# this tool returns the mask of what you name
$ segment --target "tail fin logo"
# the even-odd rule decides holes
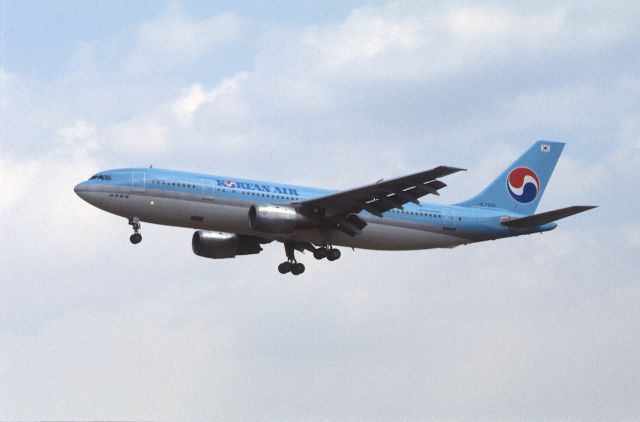
[[[536,173],[528,167],[517,167],[510,172],[507,178],[507,188],[513,199],[520,203],[530,203],[536,198],[540,189],[539,179]]]

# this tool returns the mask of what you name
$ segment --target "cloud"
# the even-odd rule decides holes
[[[78,120],[71,126],[61,128],[58,132],[59,136],[66,142],[70,144],[74,144],[80,148],[99,149],[100,147],[96,140],[96,134],[97,130],[94,126],[83,120]]]
[[[514,56],[529,62],[544,56],[552,56],[597,51],[623,41],[637,31],[631,16],[623,17],[608,12],[596,16],[583,14],[565,4],[531,10],[521,10],[497,4],[484,5],[455,4],[448,7],[421,7],[414,4],[391,3],[380,7],[363,7],[355,9],[341,23],[308,29],[299,43],[305,59],[315,61],[319,71],[342,79],[346,76],[350,79],[368,81],[372,79],[437,80],[450,78],[460,73],[465,74],[511,63]]]
[[[111,127],[107,136],[116,143],[123,152],[132,152],[139,156],[147,152],[156,152],[163,153],[167,151],[169,144],[168,134],[169,130],[167,126],[157,121],[144,119],[140,120],[133,119],[131,120],[119,123]]]
[[[26,187],[36,171],[37,163],[33,162],[21,163],[19,164],[0,159],[0,182],[4,186],[0,200],[0,210],[3,214],[16,205],[18,201],[26,195],[27,191]]]
[[[188,63],[197,59],[208,53],[217,46],[234,40],[240,35],[243,25],[242,21],[235,13],[222,13],[212,17],[199,20],[191,19],[184,14],[180,6],[176,3],[171,3],[164,15],[143,23],[137,28],[133,50],[123,64],[123,68],[127,73],[144,74],[154,70],[154,67],[170,66]]]
[[[201,84],[195,84],[183,90],[182,96],[175,101],[172,106],[173,112],[178,122],[185,126],[189,126],[193,121],[194,115],[203,105],[214,104],[216,108],[216,114],[224,116],[236,120],[245,116],[248,112],[246,105],[239,102],[238,87],[247,76],[244,71],[232,77],[222,80],[218,85],[209,91],[205,91]]]

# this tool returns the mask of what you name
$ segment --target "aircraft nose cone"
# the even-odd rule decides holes
[[[77,195],[83,199],[85,198],[85,197],[84,193],[87,191],[87,187],[85,182],[81,182],[74,187],[74,191]]]

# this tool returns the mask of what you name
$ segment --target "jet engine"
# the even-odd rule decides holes
[[[317,227],[318,223],[314,220],[301,214],[291,207],[279,205],[267,204],[259,204],[250,206],[249,217],[251,228],[257,231],[266,233],[279,234],[291,233],[296,229],[301,229]]]
[[[216,259],[228,258],[232,258],[238,255],[258,254],[262,249],[260,239],[248,236],[239,235],[230,233],[205,231],[199,230],[194,233],[192,240],[192,249],[195,254],[199,256]]]

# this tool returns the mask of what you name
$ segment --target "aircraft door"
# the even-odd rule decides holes
[[[145,172],[132,172],[132,192],[145,192]]]
[[[456,226],[455,218],[455,210],[452,208],[447,207],[443,207],[442,209],[443,215],[443,228],[446,230],[455,230]]]
[[[202,194],[202,199],[205,200],[213,201],[215,198],[215,186],[214,181],[209,179],[201,178]]]

